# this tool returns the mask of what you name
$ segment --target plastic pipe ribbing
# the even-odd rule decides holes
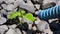
[[[60,18],[60,5],[56,5],[56,6],[45,10],[41,10],[38,15],[41,20],[47,20],[51,19]]]

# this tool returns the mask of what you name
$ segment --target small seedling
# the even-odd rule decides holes
[[[27,26],[28,28],[28,24],[24,23],[23,19],[25,18],[30,21],[34,22],[34,20],[35,20],[33,15],[31,13],[27,13],[23,10],[18,10],[20,11],[13,12],[11,13],[9,19],[13,19],[17,17],[18,17],[22,18],[20,22],[20,23],[17,24],[17,27],[22,30],[28,29]],[[25,24],[27,25],[24,25]]]
[[[9,18],[12,19],[17,17],[17,16],[22,18],[22,21],[24,17],[25,18],[33,22],[34,20],[34,18],[32,14],[30,13],[25,13],[25,11],[24,10],[20,10],[16,12],[13,12],[11,13]]]
[[[33,22],[32,27],[32,31],[35,31],[38,30],[37,25],[35,23],[35,19],[32,13],[27,13],[23,10],[18,10],[20,11],[12,12],[11,14],[9,18],[9,19],[13,19],[17,17],[17,16],[21,18],[22,18],[20,22],[21,23],[18,23],[16,28],[19,28],[22,32],[22,30],[26,31],[30,30],[28,28],[28,26],[27,22],[24,22],[23,19],[25,18],[29,21]],[[29,32],[32,33],[34,32]],[[36,30],[34,30],[34,29],[35,29]],[[27,31],[27,33],[28,33],[28,32]]]

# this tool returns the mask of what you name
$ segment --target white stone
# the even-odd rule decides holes
[[[10,29],[4,34],[16,34],[15,30],[14,29]]]
[[[35,22],[35,24],[39,25],[38,24],[40,23],[40,20],[38,18]]]
[[[16,12],[18,8],[16,8],[11,11]]]
[[[17,7],[19,5],[22,8],[26,9],[27,10],[29,11],[32,12],[32,13],[35,12],[35,9],[32,3],[31,2],[30,0],[29,3],[26,3],[23,0],[17,0],[14,2],[14,7]],[[8,9],[10,9],[8,8]],[[30,3],[30,4],[29,3]],[[12,9],[11,10],[12,10]]]
[[[16,12],[18,8],[15,8],[11,10],[8,10],[8,12]]]
[[[6,10],[2,9],[1,12],[3,14],[7,15],[7,14]]]
[[[10,4],[8,5],[3,9],[9,10],[13,10],[14,9],[14,5]]]
[[[16,0],[16,2],[25,4],[24,0]]]
[[[23,32],[22,30],[23,34],[27,34],[24,30]]]
[[[8,34],[22,34],[20,30],[18,28],[14,29],[15,28],[11,28],[5,33]]]
[[[46,24],[48,29],[49,27],[49,26],[47,22],[45,21],[40,20],[40,21],[37,25],[37,26],[40,31],[44,31],[46,27]]]
[[[23,0],[16,0],[14,3],[14,7],[17,7],[19,4],[20,3],[26,4],[25,3]]]
[[[58,0],[44,0],[43,3],[44,4],[48,3],[53,2],[57,3]]]
[[[7,21],[6,18],[2,17],[0,19],[0,24],[2,24],[6,22]]]
[[[46,34],[46,33],[50,34],[54,34],[53,33],[50,29],[45,29],[44,32]]]
[[[57,4],[60,5],[60,0],[59,0]]]
[[[42,11],[40,10],[39,10],[35,12],[36,15],[40,14],[38,13]]]
[[[7,4],[14,3],[16,1],[14,0],[5,0],[5,1]]]
[[[29,25],[29,27],[27,28],[32,29],[32,24],[31,23],[27,25]]]
[[[0,33],[2,34],[9,29],[8,28],[6,25],[2,25],[1,27],[0,25]]]
[[[27,3],[25,4],[32,5],[34,4],[30,1],[32,0],[27,0]]]
[[[36,9],[35,9],[33,5],[24,4],[20,3],[19,5],[20,7],[25,9],[29,11],[30,12],[34,13]]]
[[[35,11],[35,8],[33,6],[27,5],[22,6],[24,5],[20,6],[20,7],[25,9],[32,13],[36,12]],[[25,6],[25,7],[24,8],[24,6]]]
[[[1,17],[1,12],[0,14],[0,19]]]
[[[4,0],[0,0],[0,3],[4,2],[2,1]]]
[[[8,26],[10,28],[14,28],[15,29],[17,25],[15,24]]]
[[[14,2],[14,7],[16,7],[20,4],[18,2]]]
[[[50,23],[56,20],[58,20],[58,18],[54,19],[50,19],[49,22]]]
[[[35,4],[36,8],[39,9],[40,9],[40,5],[39,4]]]
[[[16,34],[22,34],[20,30],[21,29],[16,28],[18,29],[15,29]]]
[[[4,9],[7,5],[5,4],[1,4],[1,5]]]

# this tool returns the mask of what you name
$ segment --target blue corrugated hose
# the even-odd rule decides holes
[[[47,20],[56,18],[60,18],[60,5],[55,5],[57,6],[44,10],[41,11],[41,13],[40,11],[38,15],[41,20]]]

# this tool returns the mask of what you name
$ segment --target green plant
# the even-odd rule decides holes
[[[19,17],[21,17],[22,19],[20,23],[20,24],[23,23],[23,18],[26,18],[28,20],[34,22],[35,19],[34,18],[32,14],[31,13],[27,13],[23,10],[18,10],[20,11],[13,12],[11,13],[9,19],[12,19],[18,16]]]
[[[25,18],[28,20],[32,21],[33,23],[34,19],[34,18],[32,14],[30,13],[29,13],[25,15]]]

